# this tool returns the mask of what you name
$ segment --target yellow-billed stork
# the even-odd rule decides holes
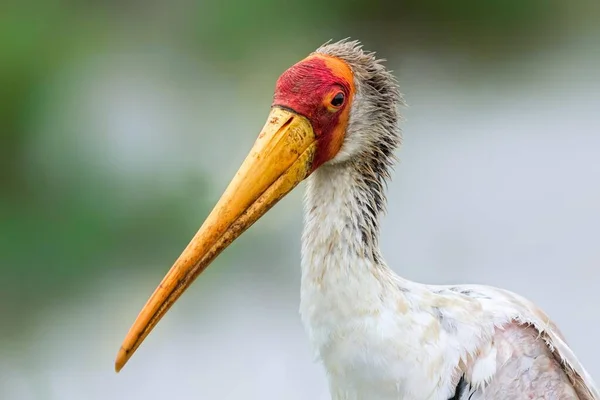
[[[124,341],[116,359],[116,371],[120,370],[152,329],[190,284],[222,251],[300,182],[307,179],[304,231],[302,241],[301,316],[310,339],[327,372],[332,398],[337,400],[560,399],[600,400],[597,388],[548,316],[531,302],[508,291],[485,286],[437,286],[411,282],[395,274],[384,261],[379,248],[379,220],[385,208],[384,190],[400,139],[398,107],[402,100],[395,78],[373,54],[363,51],[358,41],[343,41],[324,45],[283,73],[277,81],[271,112],[250,153],[210,215],[147,302]]]

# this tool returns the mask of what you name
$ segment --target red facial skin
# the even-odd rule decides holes
[[[312,55],[289,68],[278,79],[274,96],[273,106],[279,106],[287,108],[309,119],[317,139],[317,148],[312,167],[313,171],[324,163],[332,159],[339,151],[343,142],[345,130],[347,126],[350,107],[354,94],[354,83],[352,71],[344,61],[334,57],[316,54]],[[332,98],[340,92],[344,93],[345,100],[341,106],[336,107],[331,104]]]

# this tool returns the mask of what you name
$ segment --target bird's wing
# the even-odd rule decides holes
[[[466,356],[459,367],[462,373],[454,398],[458,400],[472,400],[521,399],[565,399],[600,400],[600,395],[592,379],[573,353],[557,327],[540,308],[528,300],[511,292],[490,287],[472,285],[452,288],[453,292],[476,298],[490,317],[491,327],[490,335],[478,345],[476,351]]]

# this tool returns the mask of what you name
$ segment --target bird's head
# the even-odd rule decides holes
[[[367,173],[384,175],[393,158],[392,153],[399,143],[397,107],[401,99],[395,79],[374,55],[363,51],[357,42],[344,41],[325,45],[284,72],[277,81],[271,111],[252,149],[215,207],[143,308],[124,341],[116,360],[116,371],[120,370],[156,324],[199,274],[229,245],[283,197],[317,169],[326,164],[357,162],[365,164]],[[382,180],[381,176],[368,178],[373,181]]]
[[[363,51],[358,41],[343,41],[335,43],[326,44],[307,57],[286,70],[277,81],[272,109],[283,108],[308,119],[315,137],[316,154],[312,162],[311,172],[327,162],[332,164],[364,157],[369,157],[370,153],[378,153],[382,161],[387,161],[399,143],[400,137],[398,130],[398,104],[402,101],[395,78],[391,73],[374,54]]]

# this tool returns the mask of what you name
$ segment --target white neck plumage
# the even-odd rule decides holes
[[[302,303],[318,304],[320,299],[324,302],[338,305],[348,300],[348,304],[375,304],[364,296],[381,296],[388,284],[397,286],[398,280],[384,262],[378,246],[379,232],[378,219],[383,210],[383,195],[365,181],[366,177],[359,165],[348,162],[343,164],[325,165],[316,171],[307,181],[304,216],[304,230],[302,240]],[[359,293],[363,300],[359,303],[355,301]],[[303,315],[307,317],[308,310],[302,310]]]
[[[379,235],[378,223],[379,211],[372,205],[370,189],[361,183],[360,171],[352,163],[324,165],[313,174],[307,181],[304,208],[304,230],[302,240],[303,272],[312,267],[328,264],[327,259],[333,257],[347,261],[339,268],[352,268],[351,261],[360,260],[374,264],[380,263],[381,259],[378,243]]]

